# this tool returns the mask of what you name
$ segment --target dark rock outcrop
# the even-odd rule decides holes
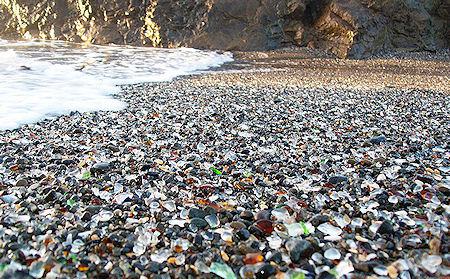
[[[300,0],[295,16],[286,21],[285,32],[295,32],[294,36],[291,35],[296,45],[309,45],[318,48],[328,50],[340,57],[366,57],[383,50],[400,48],[417,51],[424,50],[432,51],[441,48],[449,47],[449,16],[450,2],[443,0],[332,0]]]
[[[156,20],[161,28],[160,32],[164,46],[183,45],[202,48],[234,50],[259,50],[274,49],[280,47],[285,37],[283,30],[283,23],[277,12],[280,0],[246,0],[184,1],[160,0],[155,12]]]
[[[449,19],[450,1],[444,0],[190,0],[0,0],[0,38],[34,38],[59,39],[76,42],[87,42],[99,44],[122,44],[172,47],[187,46],[201,48],[232,50],[259,50],[274,49],[288,45],[308,46],[329,51],[340,57],[366,57],[383,50],[394,49],[425,50],[432,51],[449,46]]]

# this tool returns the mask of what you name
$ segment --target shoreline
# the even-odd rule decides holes
[[[450,179],[448,133],[450,102],[449,62],[419,59],[355,61],[308,57],[308,53],[285,54],[280,53],[236,53],[236,62],[211,72],[179,77],[170,82],[124,85],[117,97],[129,105],[123,110],[111,112],[74,113],[0,133],[0,208],[2,212],[0,230],[0,277],[30,275],[36,278],[58,276],[112,278],[186,278],[190,276],[210,279],[214,274],[223,278],[247,275],[262,278],[329,278],[348,275],[358,279],[369,275],[396,278],[449,276],[448,225]],[[231,70],[251,71],[226,73]]]
[[[296,48],[283,50],[260,52],[233,52],[235,61],[229,66],[225,66],[225,70],[239,70],[262,71],[261,76],[263,80],[274,80],[269,77],[275,73],[278,79],[277,83],[300,85],[304,83],[307,88],[322,87],[331,88],[382,89],[389,88],[426,90],[430,89],[450,93],[450,79],[447,74],[450,70],[450,50],[442,50],[437,53],[400,51],[383,53],[371,58],[357,60],[353,59],[339,59],[321,51],[305,48]],[[239,72],[235,72],[235,77],[239,80]]]

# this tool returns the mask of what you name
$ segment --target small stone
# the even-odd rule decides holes
[[[277,208],[271,211],[271,213],[275,220],[279,222],[283,222],[289,219],[290,215],[287,209],[283,207],[281,208]]]
[[[335,268],[337,275],[336,277],[341,278],[343,278],[343,276],[347,275],[355,270],[354,269],[352,262],[349,260],[343,260],[339,262],[339,263]]]
[[[227,265],[222,263],[213,262],[210,267],[210,272],[215,274],[220,277],[226,279],[237,279],[236,275],[235,274],[231,268]]]
[[[223,239],[226,242],[231,242],[233,241],[232,236],[233,238],[233,234],[227,231],[223,231],[221,234],[222,241]]]
[[[373,268],[373,271],[377,274],[381,276],[386,276],[388,275],[388,271],[386,267],[384,266],[377,266]]]
[[[131,201],[131,198],[134,196],[130,193],[121,193],[119,194],[114,197],[114,201],[118,204],[122,204],[126,201]]]
[[[246,254],[243,260],[244,264],[250,264],[252,265],[263,261],[264,259],[264,257],[260,254],[262,253],[249,253],[247,254]]]
[[[228,262],[230,258],[229,257],[227,253],[223,251],[221,251],[220,254],[221,254],[221,258],[226,262]]]
[[[163,263],[163,262],[167,261],[167,260],[172,254],[172,252],[168,249],[164,249],[157,251],[154,253],[152,253],[150,257],[152,261],[159,263]]]
[[[398,202],[398,198],[395,196],[390,196],[388,199],[389,202],[393,204],[397,204]]]
[[[206,147],[203,143],[199,143],[197,146],[197,150],[201,153],[205,152],[206,148]]]
[[[90,238],[90,240],[95,241],[96,241],[100,240],[99,236],[95,234],[93,234]]]
[[[385,181],[386,179],[386,175],[384,174],[379,174],[376,179],[376,180],[380,182],[381,181]]]
[[[383,221],[377,231],[377,233],[382,234],[388,234],[386,235],[392,234],[394,233],[394,229],[392,223],[390,221],[386,220],[384,221]]]
[[[416,179],[424,183],[426,183],[432,185],[435,183],[435,179],[433,177],[426,175],[417,175]]]
[[[397,278],[398,276],[398,270],[392,265],[391,265],[387,267],[388,274],[390,278]]]
[[[174,202],[172,201],[166,201],[162,203],[162,206],[167,210],[170,212],[174,212],[176,210],[176,206]]]
[[[272,235],[266,238],[268,242],[270,248],[273,249],[279,249],[281,246],[283,242],[283,241],[280,237],[275,235]]]
[[[319,264],[322,264],[324,258],[323,257],[321,253],[315,252],[311,257],[312,260]]]
[[[220,221],[216,215],[209,215],[205,216],[205,219],[208,224],[211,228],[217,228],[219,226],[220,222]]]
[[[288,231],[289,236],[294,237],[301,235],[304,231],[303,228],[300,223],[292,223],[294,224],[289,224],[285,225]]]
[[[134,247],[133,248],[133,252],[137,255],[135,256],[139,256],[145,253],[146,249],[146,246],[141,244],[142,243],[135,243]]]
[[[195,261],[194,265],[197,269],[199,272],[204,273],[210,273],[210,267],[207,266],[204,262],[200,260],[196,260],[196,263]]]
[[[434,254],[438,254],[440,253],[441,241],[437,238],[433,238],[429,243],[429,247],[432,253]]]
[[[383,142],[386,142],[386,137],[383,135],[379,135],[381,136],[376,136],[371,138],[370,141],[373,144],[379,144]]]
[[[309,242],[305,240],[291,240],[286,243],[286,247],[289,253],[289,255],[291,259],[294,263],[299,263],[302,259],[307,259],[314,253],[314,249],[310,242]]]
[[[318,226],[317,229],[325,234],[333,236],[337,236],[341,234],[344,231],[338,227],[336,227],[328,223],[323,223]]]
[[[245,220],[252,221],[254,220],[254,215],[251,211],[245,210],[247,211],[242,211],[240,214],[240,218],[241,218]]]
[[[234,229],[239,230],[243,228],[245,228],[248,226],[242,222],[238,221],[234,221],[230,223],[230,227]]]
[[[103,173],[109,170],[110,168],[110,163],[106,162],[101,162],[94,164],[91,169],[91,172],[94,173]]]
[[[113,212],[104,210],[103,210],[98,213],[98,220],[101,222],[106,222],[110,220],[114,216]]]
[[[441,264],[442,263],[442,259],[440,256],[436,255],[425,255],[422,259],[421,264],[424,269],[431,273],[436,273],[436,272],[438,268]]]
[[[190,220],[190,224],[196,226],[198,228],[204,228],[208,226],[207,220],[206,222],[204,219],[198,218],[193,218]]]
[[[331,260],[337,260],[341,258],[341,253],[335,248],[330,248],[326,250],[324,254],[324,257]]]
[[[360,227],[364,224],[364,220],[361,218],[355,218],[351,221],[351,225],[355,227]]]
[[[274,263],[280,264],[283,260],[283,256],[281,252],[277,251],[273,253],[268,260],[271,262],[276,262]]]
[[[330,217],[327,215],[325,215],[317,214],[310,219],[310,223],[314,226],[316,227],[323,223],[329,222],[330,221]]]
[[[257,267],[259,267],[259,263],[258,265],[243,265],[239,270],[240,279],[241,278],[256,278],[255,275],[256,277],[255,273],[257,272]]]
[[[266,234],[269,235],[274,231],[273,222],[269,220],[258,220],[255,224],[256,227]]]
[[[348,180],[349,179],[345,176],[339,175],[335,176],[333,176],[329,178],[328,182],[334,185],[341,183],[347,182]]]
[[[270,220],[271,218],[271,211],[267,210],[263,210],[258,212],[257,212],[255,216],[255,219],[258,220]]]
[[[3,202],[11,204],[15,203],[20,199],[14,195],[4,195],[0,197],[0,198]]]
[[[191,208],[190,210],[189,208],[188,214],[189,218],[199,218],[203,219],[207,215],[206,211],[205,211],[201,209],[195,208]]]
[[[35,278],[42,278],[45,272],[45,266],[44,262],[40,261],[34,261],[31,265],[29,271],[29,275]]]
[[[50,202],[56,199],[57,198],[57,194],[54,190],[50,190],[44,197],[44,201],[46,202]]]
[[[21,179],[17,181],[16,184],[17,187],[24,187],[29,185],[28,182],[28,180],[26,179]]]
[[[327,271],[320,273],[318,277],[315,278],[322,279],[336,279],[336,276]],[[303,277],[298,277],[300,278],[304,278],[304,274]]]
[[[244,228],[242,229],[240,229],[236,234],[239,239],[243,240],[247,240],[250,236],[251,235],[249,231],[250,230],[248,230]]]
[[[273,265],[269,264],[263,264],[265,265],[261,266],[255,274],[255,278],[260,279],[267,279],[276,274],[277,272],[277,270]]]

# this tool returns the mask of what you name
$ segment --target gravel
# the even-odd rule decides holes
[[[299,67],[268,70],[265,63],[263,69],[253,66],[243,73],[216,73],[179,79],[172,82],[126,86],[118,97],[129,103],[125,110],[117,112],[74,113],[0,133],[0,272],[4,278],[32,277],[37,278],[77,277],[82,278],[194,278],[330,278],[343,276],[361,278],[371,275],[396,278],[449,276],[448,228],[450,176],[449,118],[450,106],[449,87],[440,79],[427,89],[422,82],[417,86],[403,86],[413,76],[402,74],[403,81],[395,80],[395,86],[387,87],[374,78],[370,84],[349,85],[360,73],[345,84],[333,81],[325,84],[320,77],[312,84],[313,77]]]

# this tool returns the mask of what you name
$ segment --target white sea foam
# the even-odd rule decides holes
[[[0,40],[0,130],[13,129],[23,124],[32,123],[45,118],[68,113],[74,111],[118,110],[122,109],[127,105],[111,96],[119,91],[118,85],[146,82],[168,81],[178,76],[194,73],[232,61],[232,56],[228,53],[220,54],[216,52],[191,49],[187,48],[168,49],[143,48],[124,46],[85,46],[56,42],[43,41],[23,42],[11,42]]]

